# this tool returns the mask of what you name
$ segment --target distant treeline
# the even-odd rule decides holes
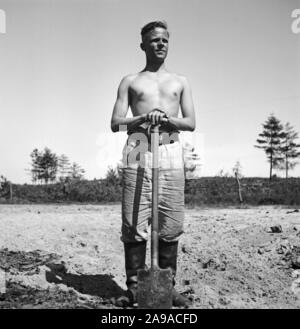
[[[270,180],[267,178],[240,178],[242,203],[252,205],[268,205],[272,204],[293,205],[300,205],[300,178],[290,178],[286,179],[282,178],[274,178]],[[232,177],[204,177],[199,179],[186,181],[185,194],[185,201],[187,205],[233,205],[240,204],[239,190],[237,180]]]
[[[117,177],[112,176],[105,179],[88,181],[88,180],[76,180],[66,183],[59,183],[44,185],[22,185],[12,184],[12,197],[10,198],[9,193],[2,193],[0,200],[1,203],[96,203],[121,202],[122,192],[122,179]],[[255,205],[279,204],[286,205],[300,205],[300,178],[275,178],[271,180],[264,178],[240,178],[241,190],[241,195],[244,204]],[[239,193],[237,180],[233,177],[203,177],[198,179],[187,180],[185,188],[185,201],[187,206],[216,205],[237,205],[241,203]]]

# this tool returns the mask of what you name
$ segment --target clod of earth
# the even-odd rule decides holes
[[[287,214],[294,213],[298,213],[299,211],[299,209],[294,209],[296,210],[288,211]]]
[[[292,268],[296,269],[300,269],[300,256],[296,258],[297,259],[292,260]]]
[[[283,231],[281,225],[274,225],[276,226],[271,226],[269,230],[268,229],[268,233],[282,233]]]

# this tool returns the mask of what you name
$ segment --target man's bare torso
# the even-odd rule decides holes
[[[164,71],[159,73],[155,72],[142,72],[130,76],[131,81],[128,90],[128,97],[133,116],[145,114],[156,108],[164,111],[171,115],[176,117],[178,116],[181,94],[183,89],[183,85],[180,76],[169,72]]]

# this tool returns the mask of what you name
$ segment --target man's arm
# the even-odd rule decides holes
[[[180,103],[182,114],[182,118],[173,117],[169,117],[169,124],[179,130],[194,131],[195,129],[195,118],[194,107],[192,98],[192,94],[190,86],[186,78],[185,77],[181,77],[181,78],[183,85],[183,89],[181,95]]]
[[[135,126],[144,123],[146,119],[146,115],[141,115],[130,118],[126,118],[129,106],[129,86],[131,81],[129,75],[128,77],[123,78],[119,86],[118,90],[117,99],[113,111],[111,121],[111,130],[114,132],[120,131],[119,130],[120,125],[126,125],[128,130],[132,129]]]

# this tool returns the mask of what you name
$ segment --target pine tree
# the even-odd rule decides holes
[[[40,180],[40,176],[42,172],[42,170],[40,167],[40,163],[42,155],[42,154],[38,149],[34,149],[30,155],[31,159],[31,167],[30,171],[32,178],[33,183],[35,183],[39,181]]]
[[[81,166],[76,163],[74,161],[70,167],[69,173],[69,177],[72,179],[79,179],[79,180],[83,178],[84,176],[85,170],[80,167]]]
[[[44,151],[39,151],[38,149],[34,149],[30,156],[31,156],[32,160],[31,166],[32,166],[31,172],[32,174],[32,178],[33,182],[40,181],[44,181],[47,185],[50,180],[51,182],[55,181],[57,172],[57,168],[58,160],[56,154],[51,152],[50,148],[45,147]]]
[[[268,161],[270,164],[270,180],[272,177],[273,169],[279,169],[284,159],[282,155],[282,149],[281,147],[284,136],[283,127],[279,120],[272,113],[262,126],[263,126],[263,131],[259,134],[259,138],[255,141],[259,144],[254,146],[258,148],[264,149],[267,156]]]
[[[69,159],[66,155],[62,154],[59,158],[58,156],[58,165],[59,179],[63,181],[65,180],[68,175],[70,171],[70,163]]]
[[[120,182],[120,178],[119,173],[117,168],[112,168],[110,165],[106,173],[106,184],[108,185],[115,186],[119,184]]]
[[[285,170],[286,178],[288,178],[288,174],[289,170],[291,170],[299,163],[292,160],[296,159],[300,156],[300,150],[299,152],[300,144],[295,143],[297,138],[298,140],[298,133],[294,131],[294,128],[289,124],[291,123],[286,123],[285,127],[284,128],[284,134],[283,141],[282,152],[284,155],[284,163],[281,168],[281,169]]]

